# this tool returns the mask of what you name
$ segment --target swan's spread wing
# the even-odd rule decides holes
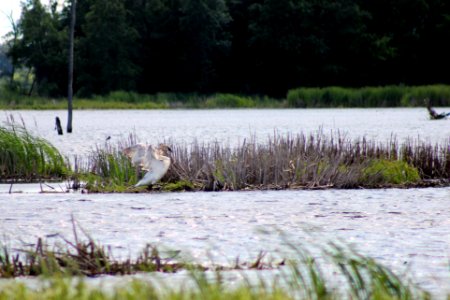
[[[163,177],[167,172],[171,162],[169,157],[162,155],[160,148],[154,149],[151,145],[137,144],[123,150],[123,153],[129,157],[134,165],[137,165],[141,167],[141,169],[147,171],[143,178],[135,186],[140,186],[147,185],[155,183]]]
[[[146,151],[144,156],[143,156],[141,161],[140,163],[140,167],[144,170],[150,171],[155,161],[158,161],[157,155],[155,151],[151,145],[146,148]]]
[[[131,161],[134,165],[138,165],[142,164],[142,161],[145,157],[147,150],[147,146],[143,144],[136,144],[123,150],[123,153],[131,159]]]
[[[151,158],[153,159],[147,162],[145,167],[148,171],[145,175],[136,185],[137,186],[152,184],[156,183],[159,180],[166,174],[170,165],[170,158],[162,156],[161,159]],[[147,155],[150,156],[150,154]]]

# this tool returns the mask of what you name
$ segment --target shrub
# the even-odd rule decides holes
[[[204,104],[205,108],[248,108],[256,106],[255,100],[249,97],[244,97],[236,95],[230,94],[217,94],[211,97],[208,97]]]
[[[365,179],[376,184],[393,184],[395,185],[416,183],[421,180],[418,169],[411,166],[407,163],[403,161],[395,160],[397,161],[382,159],[377,159],[371,161],[368,167],[364,168],[363,174]]]

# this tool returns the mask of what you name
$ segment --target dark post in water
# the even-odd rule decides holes
[[[59,117],[56,117],[56,122],[55,126],[58,133],[58,135],[63,135],[63,131]]]

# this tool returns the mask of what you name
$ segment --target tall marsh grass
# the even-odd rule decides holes
[[[433,180],[447,183],[450,179],[450,152],[449,145],[443,146],[409,142],[399,146],[395,139],[384,145],[364,139],[353,141],[341,136],[328,137],[321,133],[308,136],[302,134],[281,136],[277,134],[271,137],[264,143],[260,143],[253,139],[245,141],[236,147],[229,147],[216,143],[206,144],[194,143],[190,145],[171,145],[173,152],[171,158],[172,164],[162,181],[164,185],[182,182],[189,189],[210,191],[231,190],[262,189],[333,188],[383,187],[396,186],[418,186]],[[120,146],[106,154],[116,168],[100,173],[101,177],[125,186],[135,183],[142,174],[136,173],[120,153]],[[101,156],[93,156],[87,164],[91,170],[105,161]],[[92,191],[100,191],[103,189],[91,185]],[[122,188],[114,191],[125,191]]]
[[[304,134],[283,136],[275,135],[265,143],[258,143],[254,141],[245,141],[236,148],[224,147],[218,144],[203,145],[195,144],[191,147],[174,146],[173,166],[169,171],[169,178],[186,180],[192,182],[206,190],[232,190],[255,189],[321,188],[326,187],[345,188],[371,187],[419,184],[424,179],[450,179],[449,166],[448,147],[426,147],[422,144],[414,145],[410,143],[400,146],[395,141],[385,144],[372,142],[365,139],[352,141],[344,137],[327,137],[320,133],[316,135],[305,136]]]
[[[8,125],[0,127],[0,182],[11,181],[34,181],[44,179],[48,180],[55,179],[62,180],[68,175],[68,165],[66,161],[56,148],[44,139],[34,136],[26,129],[25,125],[20,125],[11,121]]]
[[[291,107],[401,107],[424,106],[423,99],[429,98],[433,106],[450,106],[450,85],[428,85],[426,86],[392,86],[374,87],[352,88],[333,87],[315,88],[300,88],[289,90],[287,96],[288,106]]]

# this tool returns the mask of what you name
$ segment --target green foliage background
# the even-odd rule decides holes
[[[164,92],[183,93],[206,93],[263,94],[275,97],[284,97],[287,90],[299,87],[341,86],[346,87],[445,84],[450,82],[448,72],[450,47],[444,41],[450,37],[450,3],[444,0],[380,1],[341,0],[78,0],[75,36],[75,91],[78,96],[89,97],[119,90],[148,94]],[[65,96],[67,87],[67,48],[70,1],[65,1],[63,10],[58,10],[54,3],[49,7],[43,6],[39,0],[28,0],[24,2],[21,19],[6,40],[7,51],[16,72],[24,68],[35,74],[27,88],[19,89],[21,93],[55,97]]]

